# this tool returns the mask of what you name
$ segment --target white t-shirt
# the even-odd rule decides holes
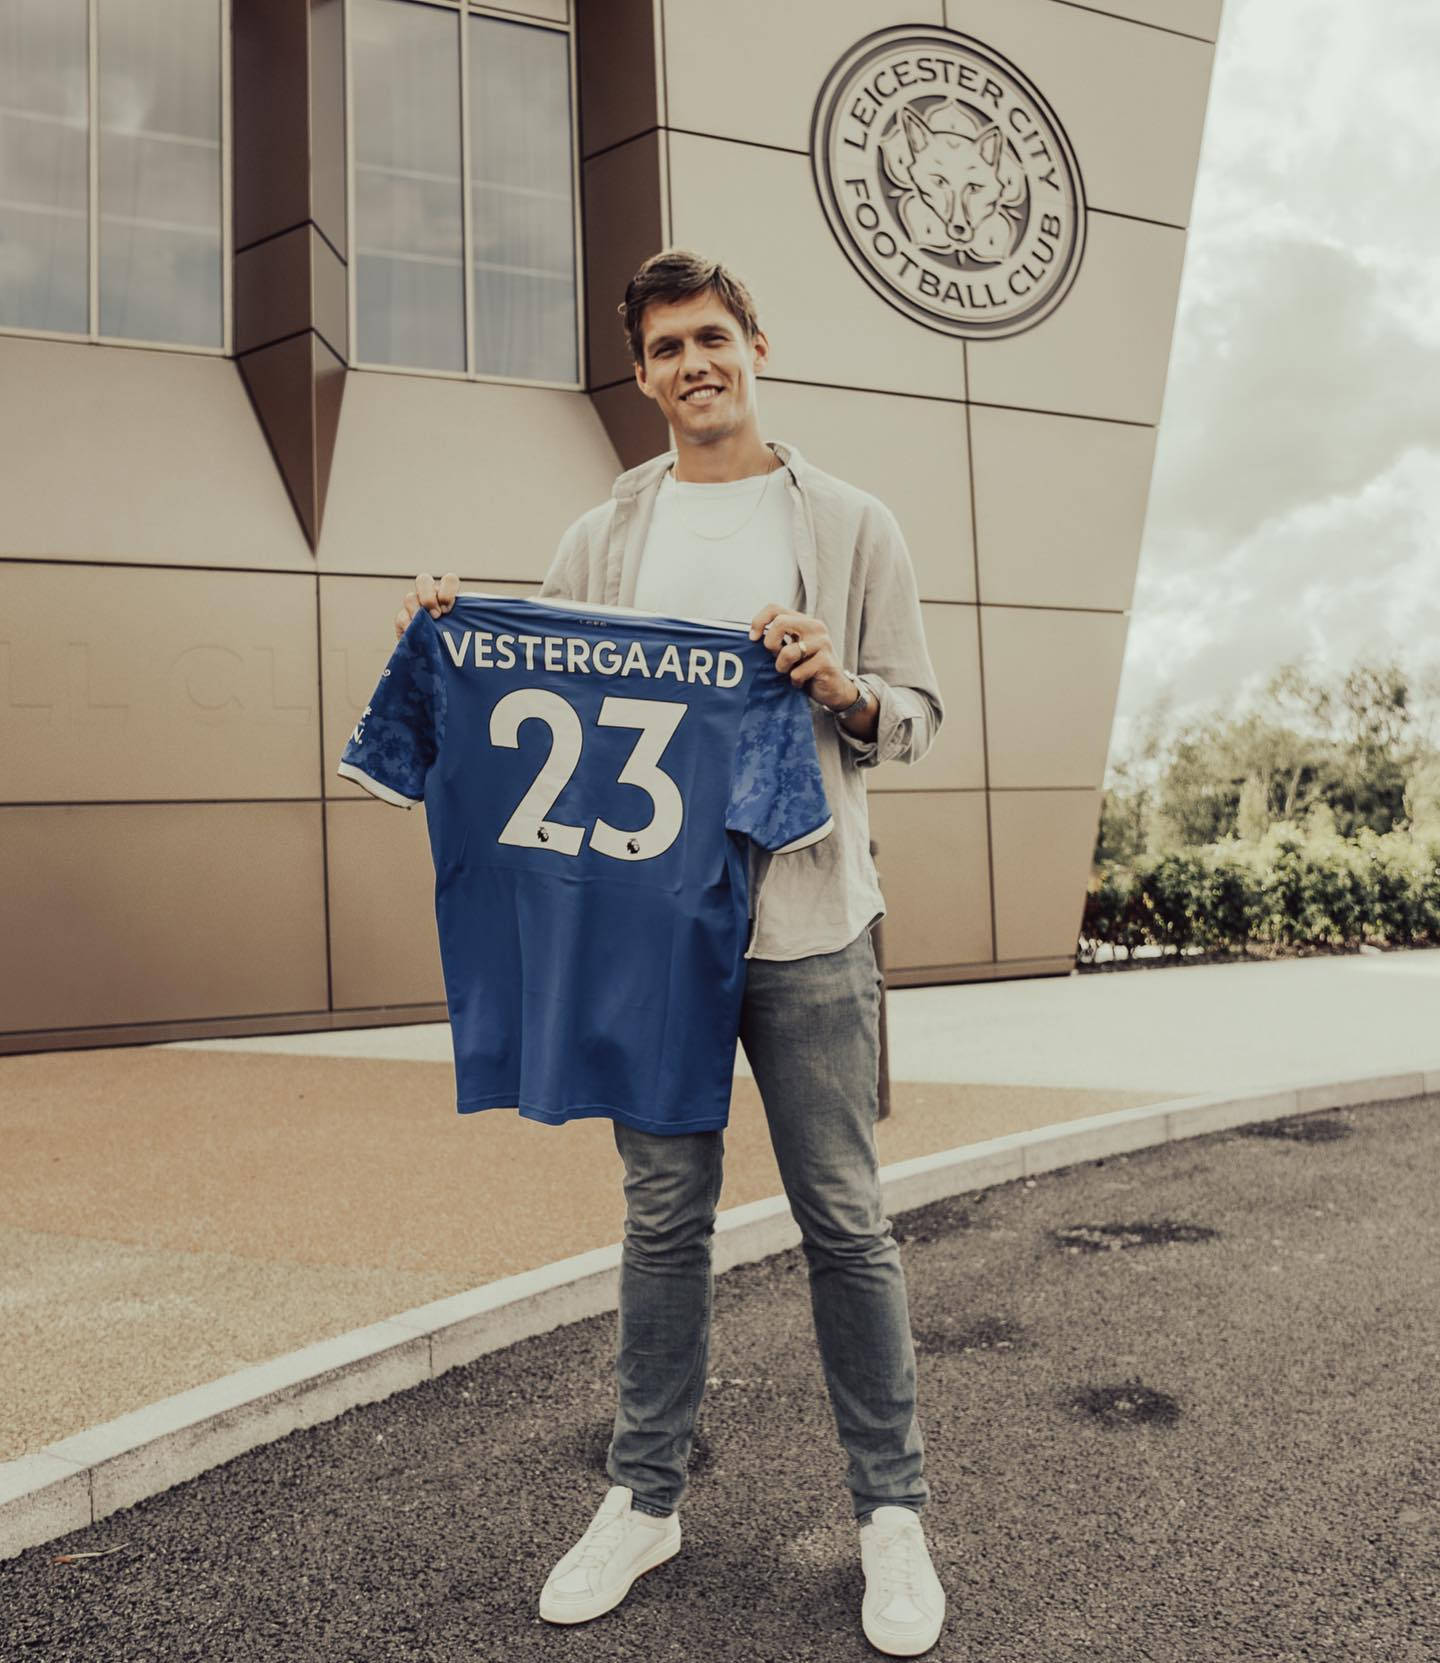
[[[659,488],[637,578],[634,607],[662,614],[734,621],[747,624],[768,601],[799,609],[803,595],[793,543],[791,511],[783,467],[769,473],[721,483],[678,482],[668,471]]]

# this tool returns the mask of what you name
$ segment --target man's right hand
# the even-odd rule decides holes
[[[402,638],[413,616],[423,605],[436,620],[453,606],[458,590],[458,576],[452,572],[446,572],[437,585],[431,573],[421,573],[417,575],[414,589],[405,595],[403,605],[394,618],[397,640]]]

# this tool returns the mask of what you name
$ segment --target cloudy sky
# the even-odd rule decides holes
[[[1120,757],[1145,713],[1168,699],[1173,719],[1216,704],[1244,704],[1280,663],[1297,658],[1317,673],[1345,668],[1363,656],[1396,657],[1417,671],[1440,663],[1440,128],[1433,97],[1440,80],[1440,0],[1225,0],[1111,754]]]

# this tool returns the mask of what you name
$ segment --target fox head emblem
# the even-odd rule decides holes
[[[978,262],[994,263],[1007,258],[1015,243],[1015,223],[1003,210],[1024,202],[1025,178],[1008,154],[1002,130],[994,122],[976,131],[972,117],[953,101],[923,115],[910,105],[901,107],[897,124],[881,145],[886,173],[904,192],[896,206],[909,238],[918,246],[934,252],[962,252]]]

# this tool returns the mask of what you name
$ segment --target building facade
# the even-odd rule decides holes
[[[948,716],[930,756],[870,774],[870,812],[886,896],[891,985],[1068,972],[1092,857],[1221,0],[794,0],[516,0],[10,0],[0,14],[0,861],[0,1051],[443,1018],[426,827],[335,776],[340,751],[394,643],[392,619],[417,570],[458,572],[466,589],[532,594],[567,523],[608,494],[616,471],[668,447],[668,431],[636,388],[616,308],[634,267],[662,245],[691,246],[728,262],[752,288],[773,350],[759,390],[763,431],[889,503],[911,549]]]

